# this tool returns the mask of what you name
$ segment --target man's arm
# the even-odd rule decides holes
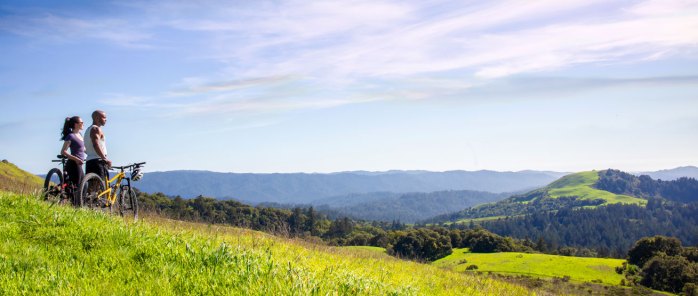
[[[90,139],[91,137],[93,147],[98,156],[102,159],[111,167],[111,161],[107,159],[107,157],[103,151],[102,150],[100,144],[99,146],[99,141],[102,136],[102,132],[101,130],[97,125],[90,130]]]

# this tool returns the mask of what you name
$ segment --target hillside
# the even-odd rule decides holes
[[[615,170],[605,170],[597,172],[583,172],[566,176],[542,188],[495,203],[479,206],[426,220],[430,223],[456,222],[462,224],[475,223],[499,235],[535,241],[539,251],[552,252],[564,247],[573,247],[572,253],[587,256],[607,256],[622,257],[635,241],[643,237],[658,235],[677,237],[685,246],[698,244],[698,205],[695,201],[698,196],[698,181],[690,178],[681,178],[671,181],[658,181],[646,176],[638,177]]]
[[[511,172],[477,171],[459,171],[437,172],[414,171],[364,172],[347,172],[328,174],[307,174],[303,173],[275,174],[254,174],[220,173],[201,171],[172,171],[168,172],[148,172],[138,186],[142,191],[150,193],[161,192],[170,196],[181,196],[187,198],[203,195],[223,199],[231,198],[250,203],[272,202],[288,204],[306,204],[319,199],[335,196],[376,192],[406,193],[413,192],[430,192],[450,190],[468,190],[500,193],[527,190],[545,185],[564,175],[564,173],[531,171]]]
[[[331,294],[356,295],[527,295],[535,292],[520,286],[486,277],[447,271],[436,267],[396,259],[364,251],[328,247],[275,237],[257,232],[213,225],[179,222],[156,218],[145,218],[145,222],[129,223],[117,218],[86,210],[78,210],[63,206],[51,206],[35,197],[0,192],[0,290],[9,294],[88,294],[92,295],[131,294],[181,295],[186,294],[273,295],[324,295]]]
[[[6,160],[2,160],[0,163],[0,190],[5,190],[15,192],[31,193],[40,190],[43,185],[43,180],[38,177],[19,168]]]
[[[496,203],[482,205],[426,220],[431,223],[450,222],[461,222],[465,220],[492,217],[519,216],[544,211],[554,211],[562,209],[587,208],[613,204],[631,204],[644,205],[647,201],[642,198],[622,194],[618,194],[595,188],[595,184],[599,181],[600,176],[598,171],[591,171],[566,175],[544,187],[524,194],[516,195]]]

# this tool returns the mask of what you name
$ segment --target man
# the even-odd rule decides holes
[[[100,110],[96,110],[92,114],[93,123],[90,127],[86,129],[84,137],[84,143],[86,150],[87,157],[86,166],[86,173],[95,173],[103,178],[109,178],[108,169],[111,168],[112,163],[107,157],[107,153],[105,136],[102,127],[106,124],[107,118],[106,113]]]

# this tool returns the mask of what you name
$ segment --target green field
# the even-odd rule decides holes
[[[548,190],[548,194],[550,198],[556,198],[566,196],[576,196],[584,200],[602,199],[606,201],[606,204],[624,203],[625,204],[637,204],[642,205],[646,204],[646,200],[626,195],[619,195],[606,191],[593,188],[593,184],[598,181],[599,177],[598,172],[594,171],[589,171],[568,175],[554,182],[547,186]]]
[[[377,249],[352,249],[323,246],[296,239],[285,239],[258,232],[230,227],[174,221],[155,217],[136,223],[129,223],[119,218],[92,211],[41,202],[38,197],[0,192],[0,294],[101,295],[181,295],[185,294],[234,295],[533,295],[539,292],[514,284],[483,276],[450,271],[434,266],[401,260],[379,253]]]
[[[461,272],[466,271],[467,267],[474,264],[478,267],[477,272],[488,272],[523,275],[546,278],[569,276],[571,281],[580,282],[589,282],[600,279],[604,284],[618,285],[623,277],[615,272],[615,267],[620,266],[626,260],[616,259],[574,257],[540,254],[534,254],[510,252],[502,253],[471,253],[466,249],[454,249],[451,255],[433,262],[433,265]]]

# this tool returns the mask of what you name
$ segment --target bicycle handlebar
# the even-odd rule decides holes
[[[146,164],[146,162],[142,162],[140,163],[136,163],[124,166],[113,166],[110,168],[115,169],[124,170],[130,168],[137,168],[145,164]]]

